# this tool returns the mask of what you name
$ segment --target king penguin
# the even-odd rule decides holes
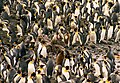
[[[81,44],[79,45],[82,45],[81,36],[80,38],[80,33],[79,33],[77,28],[73,30],[75,31],[75,33],[73,37],[72,44],[73,45],[78,42]]]
[[[34,78],[36,75],[34,71],[31,75],[32,76],[28,76],[27,83],[34,83],[33,77]]]
[[[26,75],[23,73],[22,72],[22,76],[19,80],[18,83],[26,83],[27,82]]]
[[[20,23],[17,23],[17,28],[16,26],[17,30],[17,37],[18,35],[23,36],[23,31],[21,25],[20,27]]]
[[[40,74],[40,70],[38,70],[36,74],[36,83],[42,83],[43,82],[42,79],[42,75]]]
[[[102,66],[102,74],[104,78],[103,79],[105,82],[108,78],[108,72],[105,61],[103,61]]]
[[[108,59],[110,59],[115,65],[115,59],[112,47],[110,46],[108,46],[108,50],[107,55]]]
[[[100,68],[99,64],[98,64],[96,59],[94,59],[94,63],[93,63],[95,70],[95,74],[93,75],[97,77],[101,75]]]
[[[21,78],[22,74],[22,73],[19,69],[13,79],[13,82],[16,83],[17,83],[17,81]]]
[[[68,66],[64,67],[62,67],[62,73],[65,77],[67,81],[70,80],[70,70]]]
[[[40,42],[42,43],[42,47],[41,52],[40,54],[45,58],[47,59],[48,55],[46,45],[45,41]]]
[[[106,31],[105,25],[104,27],[103,25],[102,30],[100,37],[99,43],[105,39]]]
[[[62,21],[61,16],[59,13],[55,18],[55,25],[53,26],[56,26],[61,23],[61,19]]]
[[[113,26],[110,26],[108,30],[107,36],[107,40],[111,39],[114,31],[113,30]]]
[[[32,73],[35,72],[35,67],[33,58],[31,58],[31,60],[28,64],[28,76],[31,76]]]
[[[4,5],[4,9],[8,14],[10,17],[10,10],[7,3],[5,4]]]
[[[56,75],[56,79],[58,83],[63,81],[67,81],[66,77],[62,74],[62,66],[61,65],[57,65],[56,64],[55,69],[54,71]]]
[[[94,43],[95,44],[96,44],[97,36],[96,38],[96,33],[94,28],[93,27],[89,34],[90,40],[90,42]]]
[[[120,36],[120,26],[118,26],[118,30],[116,34],[115,41],[115,42],[119,42]]]
[[[4,55],[5,59],[12,69],[11,57],[10,59],[9,55],[8,57],[6,51]]]

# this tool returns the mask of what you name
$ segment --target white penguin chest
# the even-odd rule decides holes
[[[47,50],[45,46],[44,45],[41,51],[41,55],[43,55],[46,59],[47,54]]]
[[[63,66],[70,66],[70,62],[69,59],[66,59],[65,61],[65,65]]]
[[[106,30],[102,30],[101,36],[101,40],[103,40],[105,37]]]

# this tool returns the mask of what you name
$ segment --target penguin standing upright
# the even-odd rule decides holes
[[[78,18],[78,16],[80,13],[80,7],[77,3],[76,5],[76,8],[74,13]]]
[[[41,53],[40,54],[45,58],[49,57],[48,56],[47,49],[45,43],[45,41],[42,42],[42,46]]]
[[[75,21],[74,20],[76,19],[71,19],[70,24],[70,32],[73,32],[75,28],[76,30],[77,26],[77,25]]]
[[[47,76],[47,70],[46,61],[43,59],[42,58],[39,62],[39,66],[40,74],[43,74]]]
[[[18,37],[18,35],[23,36],[23,31],[21,25],[20,27],[20,23],[17,23],[17,28],[16,26],[17,30],[18,33],[17,34]]]
[[[92,62],[92,58],[91,54],[87,48],[85,47],[83,47],[83,50],[84,56],[86,59],[86,66],[89,70],[89,67]]]
[[[70,34],[68,32],[64,34],[64,41],[65,43],[69,48],[70,44]]]
[[[108,46],[108,50],[107,55],[108,59],[110,59],[115,65],[115,59],[113,51],[111,47],[112,46]]]
[[[5,59],[12,69],[11,57],[10,59],[9,55],[8,57],[6,51],[4,55]]]
[[[95,74],[93,75],[97,77],[101,75],[100,68],[99,64],[98,64],[96,59],[95,59],[93,64],[95,69]]]
[[[31,58],[32,59],[28,64],[28,76],[31,76],[32,73],[35,72],[34,60]]]
[[[9,77],[11,68],[10,69],[10,65],[6,65],[6,70],[5,68],[2,72],[4,81],[9,83],[10,81]]]
[[[53,30],[53,22],[49,17],[47,20],[47,28],[51,30]]]
[[[30,75],[32,76],[28,76],[27,83],[34,83],[33,77],[37,76],[36,75],[34,72]]]
[[[42,71],[38,70],[36,74],[36,83],[42,83],[43,82],[42,79],[42,75],[39,73]]]
[[[75,33],[73,37],[72,44],[73,46],[77,41],[81,44],[79,45],[82,45],[82,43],[81,39],[80,34],[77,29],[73,30],[75,31]]]
[[[5,4],[4,5],[4,9],[8,14],[10,17],[10,10],[7,3]]]
[[[113,26],[110,26],[108,30],[107,36],[107,40],[111,39],[114,31],[113,30]]]
[[[21,78],[22,74],[22,73],[19,69],[17,73],[14,77],[13,80],[14,83],[18,83],[16,82]]]
[[[37,35],[37,32],[39,28],[38,26],[38,22],[36,20],[35,23],[33,27],[33,33],[34,31]]]
[[[97,36],[96,38],[96,33],[93,27],[89,34],[90,40],[90,42],[92,42],[96,44]]]
[[[116,34],[115,42],[118,42],[120,38],[120,26],[118,26],[118,30]]]
[[[24,73],[22,73],[22,77],[18,80],[18,83],[26,83],[27,81],[26,77]]]
[[[76,63],[75,58],[76,58],[74,53],[70,59],[70,66],[71,72],[75,74],[76,72],[76,68],[75,67]]]
[[[104,27],[103,25],[102,30],[100,37],[99,43],[105,39],[106,32],[105,25]]]
[[[67,81],[66,77],[62,74],[62,66],[60,65],[56,65],[55,70],[56,75],[56,79],[58,83],[63,81]]]
[[[55,18],[55,26],[58,26],[56,25],[61,23],[61,16],[58,14]]]
[[[47,66],[47,75],[48,77],[52,77],[53,67],[54,67],[54,63],[52,59],[53,58],[49,59],[46,66]]]
[[[103,79],[105,82],[108,78],[108,72],[105,62],[105,60],[102,64],[102,73],[104,74],[102,74],[104,78]]]
[[[27,29],[31,28],[30,27],[32,15],[30,11],[29,10],[25,10],[25,16],[24,14],[22,15],[26,17],[27,23]]]
[[[67,81],[70,80],[70,71],[68,66],[62,68],[62,73],[65,77]]]
[[[36,6],[37,13],[39,16],[40,12],[40,8],[38,4],[38,2],[34,2],[35,8]]]
[[[37,55],[38,58],[40,54],[40,52],[42,48],[41,38],[37,39],[39,40],[38,43]]]

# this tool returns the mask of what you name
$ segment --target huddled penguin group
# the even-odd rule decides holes
[[[116,64],[120,64],[120,46],[120,1],[118,0],[0,0],[0,83],[120,83],[120,66]],[[118,48],[117,53],[114,53],[114,49],[112,45],[117,44]],[[117,54],[118,63],[116,63],[116,56]],[[104,45],[103,49],[98,47]]]

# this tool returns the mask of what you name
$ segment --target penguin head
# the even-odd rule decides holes
[[[22,73],[21,70],[18,70],[17,73],[20,74]]]
[[[64,72],[68,72],[69,71],[68,67],[66,70],[66,67],[62,67],[62,74]]]
[[[109,2],[108,3],[109,8],[110,8],[115,4],[112,2],[113,1]]]
[[[98,60],[95,58],[92,60],[95,62]]]
[[[42,71],[38,70],[38,74],[42,73],[40,72]]]
[[[94,31],[94,28],[92,28],[92,31]]]
[[[45,65],[40,65],[40,68],[43,68],[44,66]]]
[[[36,74],[34,71],[31,75],[32,78],[35,78]]]
[[[22,73],[22,77],[25,77],[26,76],[25,73]]]
[[[40,58],[43,58],[43,55],[40,54],[40,56],[39,54]]]
[[[106,80],[110,82],[111,81],[111,77],[107,77],[109,78]]]
[[[10,70],[11,69],[10,65],[7,65],[7,69]]]
[[[71,56],[74,58],[77,56],[74,54]]]
[[[66,66],[65,69],[68,70],[69,70],[69,66]]]
[[[118,29],[120,29],[120,26],[118,26]]]
[[[104,29],[106,29],[106,27],[104,26],[101,27]]]
[[[89,79],[87,79],[87,83],[91,83],[91,80]]]
[[[114,73],[117,75],[120,73],[117,71]]]
[[[44,46],[46,43],[43,39],[41,42]]]
[[[101,78],[102,80],[104,78],[102,74],[98,76]]]
[[[56,9],[57,9],[55,5],[54,5],[52,9],[54,10],[52,11],[56,11]]]

